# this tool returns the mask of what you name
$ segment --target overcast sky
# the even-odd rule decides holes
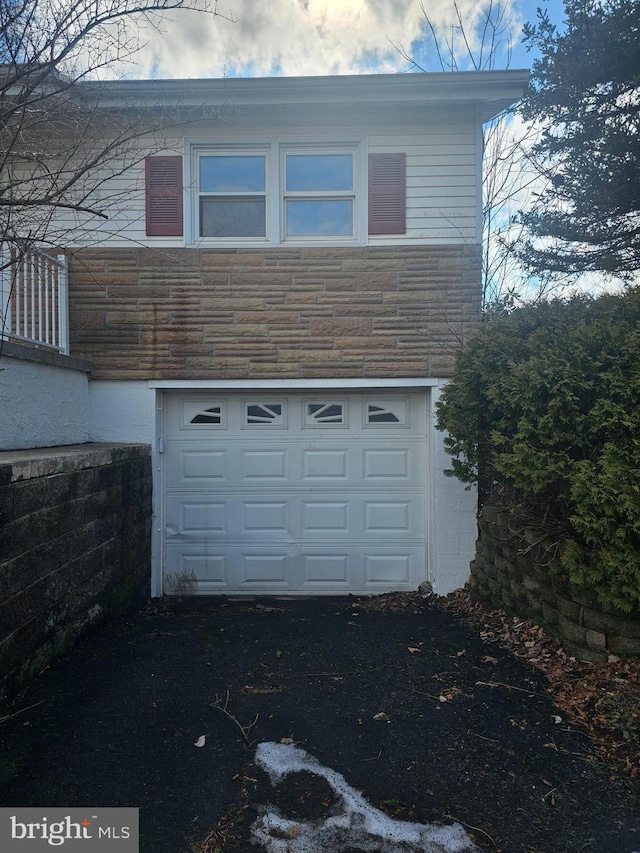
[[[400,55],[399,47],[429,70],[440,70],[426,22],[425,11],[439,35],[446,53],[445,37],[456,33],[453,0],[218,0],[218,10],[224,18],[182,11],[165,20],[160,34],[149,28],[142,33],[146,44],[138,56],[138,64],[128,70],[128,76],[145,78],[347,74],[408,71],[410,64]],[[513,52],[509,67],[520,68],[530,66],[530,56],[519,45],[521,24],[525,21],[534,21],[537,7],[548,8],[553,22],[562,21],[562,0],[502,0],[511,29],[500,36],[501,47],[505,49],[511,39]],[[457,0],[469,37],[474,37],[474,28],[488,8],[489,0]],[[464,46],[457,35],[455,50]],[[468,67],[461,57],[460,68]]]

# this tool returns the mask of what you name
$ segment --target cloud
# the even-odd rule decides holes
[[[419,51],[421,63],[430,63],[431,70],[439,70],[425,51],[426,19],[420,0],[247,0],[219,0],[217,17],[186,11],[175,12],[164,20],[159,31],[151,27],[142,32],[143,45],[137,57],[136,68],[126,70],[131,77],[190,78],[196,77],[346,74],[405,71],[409,65],[396,48],[400,44],[408,54]],[[429,19],[444,37],[456,24],[453,0],[429,0],[427,5]],[[472,30],[484,10],[489,7],[489,0],[458,0],[458,7]],[[517,0],[504,0],[504,5],[511,10]]]

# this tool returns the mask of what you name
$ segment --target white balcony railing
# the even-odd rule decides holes
[[[64,255],[53,256],[33,248],[22,250],[4,242],[0,248],[0,338],[28,343],[49,348],[65,354],[69,354],[67,270],[67,261]]]

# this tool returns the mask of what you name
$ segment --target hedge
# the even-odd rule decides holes
[[[529,305],[490,317],[460,355],[452,381],[445,388],[438,409],[438,428],[448,432],[444,442],[452,458],[451,474],[468,483],[478,483],[482,502],[490,499],[538,524],[542,530],[554,530],[562,547],[562,563],[569,579],[625,612],[640,611],[640,287],[594,299],[579,296]]]

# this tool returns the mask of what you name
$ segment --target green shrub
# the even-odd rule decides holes
[[[541,303],[489,318],[459,357],[453,380],[445,387],[438,409],[438,428],[446,430],[445,445],[452,458],[451,474],[466,482],[478,482],[482,502],[498,499],[514,512],[527,510],[541,526],[557,530],[565,543],[563,562],[571,580],[626,611],[640,610],[640,288],[619,295],[591,299],[580,297]]]

